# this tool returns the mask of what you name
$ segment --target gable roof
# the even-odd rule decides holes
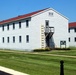
[[[22,15],[12,18],[6,20],[0,21],[0,25],[11,22],[23,19],[27,18],[32,17],[41,13],[48,10],[52,10],[66,19],[68,19],[68,18],[64,16],[55,10],[51,8],[46,8],[41,10],[40,10],[26,14]]]
[[[73,23],[69,23],[69,28],[73,28],[76,27],[76,22],[71,22]]]
[[[49,9],[50,8],[46,8],[46,9],[44,9],[33,12],[26,14],[22,15],[12,18],[6,20],[0,21],[0,24],[4,24],[10,22],[22,19],[31,17],[32,16],[43,11],[47,9]]]

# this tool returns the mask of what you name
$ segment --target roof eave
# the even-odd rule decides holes
[[[25,19],[30,18],[31,18],[31,16],[27,16],[29,17],[26,17],[14,20],[6,22],[4,22],[0,23],[0,25],[1,25],[13,22]]]

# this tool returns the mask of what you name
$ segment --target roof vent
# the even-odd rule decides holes
[[[55,14],[53,12],[49,12],[49,16],[53,16]]]

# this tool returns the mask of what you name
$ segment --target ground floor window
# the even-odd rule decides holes
[[[2,41],[4,44],[4,37],[2,37]]]
[[[22,36],[18,36],[18,39],[16,36],[12,36],[8,37],[10,36],[6,37],[2,37],[2,43],[5,43],[5,41],[8,43],[17,43],[15,42],[20,43],[22,43],[22,40],[26,43],[29,43],[30,38],[29,40],[29,35],[23,36],[23,39],[22,38]]]
[[[19,43],[23,42],[22,41],[22,37],[20,35],[19,37]]]
[[[28,44],[29,40],[29,35],[26,35],[26,41]]]
[[[69,37],[69,41],[70,43],[70,39]]]
[[[75,43],[76,41],[76,36],[74,39]]]
[[[13,43],[15,43],[15,36],[13,36]]]
[[[64,46],[66,49],[66,41],[60,41],[60,48],[62,48]]]
[[[7,41],[9,44],[9,37],[7,37]]]

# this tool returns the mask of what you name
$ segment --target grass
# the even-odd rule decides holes
[[[76,48],[71,49],[73,48],[70,49],[72,50],[53,50],[49,52],[43,52],[41,53],[47,54],[51,54],[62,55],[66,55],[70,56],[68,55],[72,56],[76,56]]]
[[[64,57],[56,56],[44,55],[34,54],[31,52],[32,53],[28,52],[30,53],[26,52],[22,51],[24,52],[18,51],[13,51],[5,50],[7,51],[3,50],[0,50],[0,65],[3,66],[14,69],[15,70],[26,73],[32,75],[59,75],[60,71],[60,60],[64,60],[65,64],[64,62],[65,75],[76,75],[76,58]],[[52,54],[57,54],[61,55],[59,54],[68,55],[74,55],[72,56],[76,55],[76,51],[74,50],[70,50],[68,51],[58,51],[44,52],[39,53],[42,54],[49,54],[47,53]]]

